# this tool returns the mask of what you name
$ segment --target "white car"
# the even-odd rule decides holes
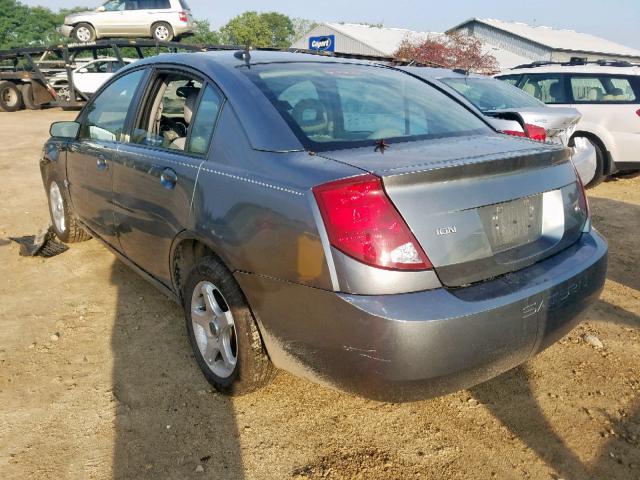
[[[583,115],[574,134],[574,141],[577,149],[592,147],[597,151],[597,162],[590,180],[582,179],[586,184],[595,185],[608,175],[615,172],[640,169],[640,66],[622,62],[600,62],[560,63],[538,62],[500,73],[496,77],[520,88],[550,106],[570,106],[575,108]]]
[[[76,91],[88,96],[92,95],[110,78],[119,70],[125,66],[135,61],[135,59],[123,58],[122,64],[117,58],[108,57],[91,61],[76,68],[72,73],[73,83]],[[58,95],[69,100],[69,90],[67,72],[62,72],[52,77],[49,81],[50,85],[55,89]]]

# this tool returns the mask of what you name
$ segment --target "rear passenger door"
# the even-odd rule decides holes
[[[535,97],[539,100],[551,106],[555,105],[564,106],[571,103],[571,100],[567,90],[566,79],[564,75],[556,73],[545,73],[543,74],[528,74],[524,75],[520,83],[520,88],[527,93]]]
[[[640,87],[635,83],[636,77],[620,75],[600,74],[571,74],[569,82],[573,102],[572,106],[579,110],[583,114],[582,122],[587,122],[602,126],[611,134],[614,144],[608,146],[612,153],[614,162],[635,162],[640,161],[640,119],[637,112],[640,107]]]
[[[114,220],[121,248],[128,258],[167,286],[172,285],[169,261],[171,245],[178,233],[185,229],[193,228],[190,217],[193,194],[200,167],[208,153],[214,128],[224,99],[217,87],[205,81],[203,77],[183,70],[163,69],[155,71],[134,121],[129,141],[121,146],[113,174],[114,208]]]

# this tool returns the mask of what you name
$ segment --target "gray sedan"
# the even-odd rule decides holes
[[[315,55],[259,51],[174,54],[145,59],[121,70],[96,95],[74,121],[53,124],[41,166],[54,228],[64,242],[98,239],[129,265],[184,307],[187,331],[195,358],[206,379],[223,393],[242,394],[268,383],[277,367],[339,389],[372,398],[406,400],[437,395],[474,385],[520,364],[567,333],[602,290],[606,272],[607,244],[591,226],[586,197],[564,147],[496,133],[484,120],[436,88],[394,68]]]

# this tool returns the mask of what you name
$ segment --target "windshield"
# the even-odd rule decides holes
[[[243,71],[262,91],[281,114],[306,148],[315,151],[371,145],[383,139],[388,143],[482,133],[491,133],[489,127],[473,114],[438,90],[411,76],[388,68],[354,64],[303,62],[257,65]]]
[[[463,78],[458,77],[456,78],[442,78],[440,80],[458,92],[483,112],[491,111],[501,109],[531,107],[538,107],[545,106],[541,102],[519,89],[507,83],[495,79],[471,77]]]

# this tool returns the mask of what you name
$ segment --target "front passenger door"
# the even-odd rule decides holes
[[[117,245],[114,229],[112,202],[112,165],[117,155],[118,146],[123,137],[130,107],[136,92],[145,74],[145,70],[136,70],[117,79],[90,102],[80,116],[80,129],[77,139],[69,144],[67,156],[67,178],[71,200],[75,214],[90,228],[108,242]]]

